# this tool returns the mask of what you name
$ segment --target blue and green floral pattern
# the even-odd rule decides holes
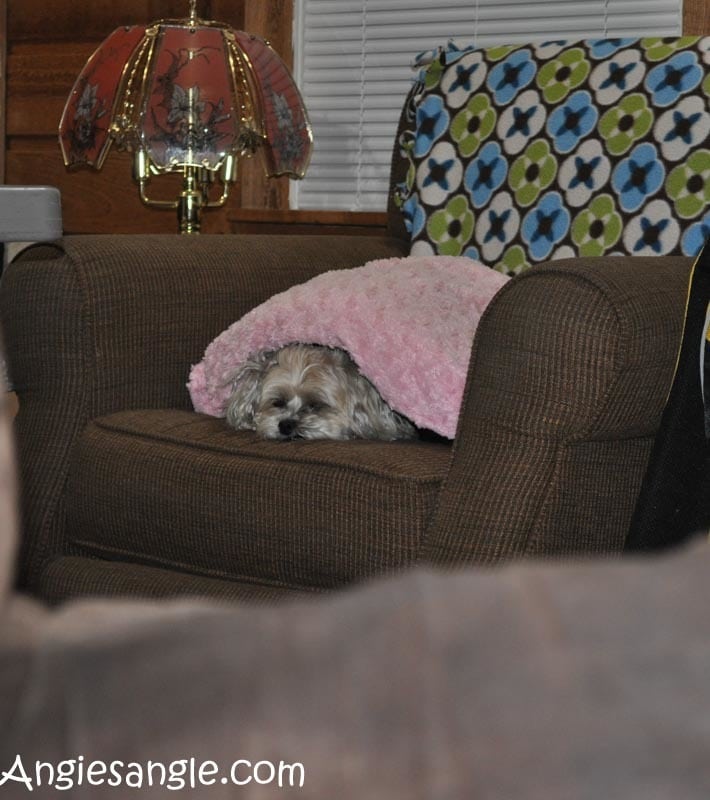
[[[407,161],[407,180],[397,192],[414,253],[464,254],[512,275],[544,260],[568,256],[697,254],[710,233],[710,37],[650,38],[544,42],[482,49],[447,46],[434,52],[410,96],[410,127],[400,137],[401,157]]]

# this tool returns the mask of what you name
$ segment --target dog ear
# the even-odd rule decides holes
[[[259,353],[253,356],[244,363],[235,374],[232,380],[232,392],[229,399],[226,414],[226,421],[233,427],[239,430],[255,430],[254,416],[261,394],[261,388],[264,375],[276,362],[275,351]]]

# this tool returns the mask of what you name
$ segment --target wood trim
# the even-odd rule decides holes
[[[683,7],[683,35],[708,35],[710,32],[710,0],[684,0]]]
[[[387,212],[361,212],[339,211],[308,210],[268,209],[252,209],[236,208],[229,211],[229,221],[258,222],[264,222],[284,224],[320,224],[352,226],[387,226]]]
[[[274,235],[283,234],[329,234],[334,233],[356,235],[382,235],[386,232],[388,216],[385,212],[359,212],[270,209],[256,209],[230,208],[227,214],[230,230],[234,233],[262,233]]]

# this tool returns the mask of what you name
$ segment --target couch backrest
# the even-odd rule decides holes
[[[391,226],[405,225],[412,240],[412,254],[469,255],[512,275],[550,258],[620,254],[643,255],[696,255],[710,231],[710,37],[607,39],[526,44],[479,49],[441,48],[432,55],[407,99],[398,136],[392,175]],[[401,210],[401,220],[394,218],[397,204]]]

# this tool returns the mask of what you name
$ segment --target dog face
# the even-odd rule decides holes
[[[416,431],[412,424],[390,408],[343,350],[320,346],[290,345],[276,351],[261,353],[245,364],[233,380],[233,390],[227,409],[227,423],[238,429],[253,429],[263,438],[276,440],[301,439],[347,439],[358,438],[390,440],[415,437]]]

